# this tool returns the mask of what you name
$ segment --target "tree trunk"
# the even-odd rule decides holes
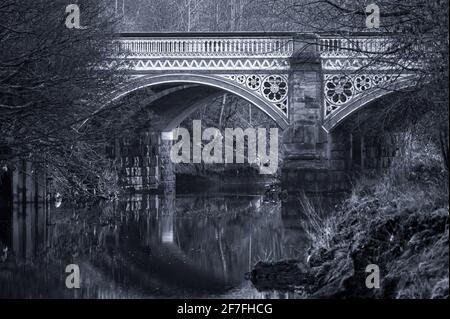
[[[230,31],[235,31],[236,27],[236,0],[231,0],[230,3],[231,8],[230,9]]]
[[[222,120],[224,109],[226,102],[227,97],[227,93],[226,92],[223,96],[221,108],[219,120],[219,128],[222,129]]]
[[[444,129],[445,130],[440,130],[439,137],[440,143],[441,157],[442,155],[444,165],[446,170],[448,171],[449,169],[448,148],[449,150],[449,135],[448,131]]]

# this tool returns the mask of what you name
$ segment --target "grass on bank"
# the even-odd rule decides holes
[[[385,288],[378,297],[389,298],[438,298],[448,296],[448,208],[449,204],[448,171],[443,168],[437,152],[432,147],[413,143],[403,155],[395,160],[392,167],[379,176],[369,174],[361,175],[355,180],[351,194],[333,213],[323,209],[320,204],[309,200],[305,197],[301,199],[302,212],[305,217],[303,225],[312,243],[308,259],[313,258],[317,265],[332,264],[330,272],[337,268],[339,261],[343,258],[351,259],[356,273],[367,263],[378,263],[383,270]]]

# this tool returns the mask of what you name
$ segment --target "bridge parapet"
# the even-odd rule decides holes
[[[389,51],[392,46],[392,39],[386,36],[369,36],[365,35],[363,36],[351,36],[347,37],[327,36],[320,36],[318,41],[319,49],[322,58],[332,58],[365,57],[374,54],[378,54]]]
[[[168,36],[167,38],[153,37],[122,37],[116,40],[118,50],[129,52],[129,58],[169,58],[174,57],[197,58],[261,58],[268,57],[287,58],[293,55],[293,38],[289,36],[269,37],[258,36],[256,37],[244,36],[226,37],[180,37]]]
[[[142,34],[138,33],[120,34],[115,41],[119,50],[129,52],[129,57],[170,57],[174,56],[195,57],[265,57],[270,56],[287,58],[292,56],[294,52],[295,42],[300,41],[306,36],[309,40],[313,36],[316,40],[317,48],[322,57],[339,57],[360,56],[373,53],[379,53],[389,50],[393,44],[392,39],[385,35],[351,35],[347,37],[332,35],[289,33],[242,33],[235,33],[214,34],[204,33],[158,33]]]

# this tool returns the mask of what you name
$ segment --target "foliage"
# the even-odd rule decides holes
[[[329,218],[326,210],[321,204],[320,200],[316,200],[303,193],[299,195],[299,202],[301,210],[301,221],[303,229],[310,240],[312,247],[317,248],[330,248],[330,242],[336,230],[336,220],[332,218]]]
[[[262,31],[283,30],[289,30],[289,24],[284,20],[279,18],[276,11],[277,6],[274,6],[266,0],[236,0],[224,1],[202,0],[154,0],[150,1],[142,0],[115,0],[119,4],[116,12],[123,17],[124,24],[122,28],[126,31],[167,31],[171,32],[182,31],[190,32],[193,31]]]

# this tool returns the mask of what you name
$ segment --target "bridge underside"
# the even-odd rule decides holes
[[[201,107],[212,105],[215,99],[220,97],[227,91],[237,95],[235,90],[226,90],[222,87],[202,84],[192,81],[192,77],[183,81],[179,77],[167,76],[149,76],[144,79],[140,78],[139,85],[129,86],[115,94],[114,102],[120,103],[122,99],[126,99],[125,103],[137,103],[135,117],[142,117],[150,119],[130,137],[116,143],[116,153],[123,169],[123,183],[129,190],[140,191],[159,189],[166,190],[174,187],[175,181],[174,168],[169,158],[169,151],[172,142],[163,140],[161,132],[170,132],[177,127],[191,114]],[[260,109],[275,116],[270,109],[267,109],[267,104],[254,104]],[[286,127],[286,121],[279,117],[281,126]],[[250,96],[246,100],[259,102]],[[147,112],[152,113],[148,117]],[[273,121],[276,127],[277,122]]]
[[[278,78],[274,79],[278,88],[284,94],[275,95],[271,93],[269,95],[277,102],[271,102],[259,93],[263,89],[257,90],[251,90],[229,79],[224,76],[204,74],[177,73],[173,74],[157,74],[135,75],[131,81],[111,95],[111,101],[116,101],[134,92],[145,89],[150,89],[157,92],[164,88],[168,88],[186,86],[185,90],[168,95],[170,101],[163,102],[166,108],[156,107],[159,112],[167,110],[169,116],[172,109],[167,109],[168,102],[180,111],[177,112],[175,108],[172,113],[176,115],[168,129],[175,127],[196,108],[190,102],[202,100],[206,101],[213,97],[227,92],[240,97],[257,107],[275,121],[276,125],[283,129],[287,127],[289,122],[287,115],[287,82]],[[277,101],[283,97],[283,101],[279,102]],[[161,98],[157,96],[153,98]]]
[[[344,191],[349,188],[349,172],[355,169],[380,169],[388,167],[395,154],[395,140],[388,134],[381,134],[375,125],[370,128],[364,123],[371,123],[374,114],[379,114],[383,105],[389,105],[385,98],[371,103],[365,108],[346,117],[345,123],[328,134],[316,123],[305,120],[295,122],[296,126],[287,127],[283,138],[284,162],[282,169],[282,180],[287,189],[294,192],[300,189],[309,192],[329,192]],[[167,132],[180,125],[182,121],[197,109],[223,94],[223,89],[196,84],[176,83],[167,83],[145,88],[147,98],[139,99],[140,106],[137,108],[152,110],[157,120],[152,121],[146,136],[135,136],[134,152],[129,149],[121,159],[125,169],[126,185],[135,190],[155,189],[163,187],[174,187],[175,183],[174,168],[168,156],[170,142],[161,140],[161,132]],[[153,152],[145,151],[149,149]]]
[[[180,125],[184,119],[194,112],[200,107],[212,102],[218,97],[224,93],[224,91],[213,87],[207,87],[195,84],[187,85],[169,84],[171,85],[161,85],[153,87],[151,90],[158,93],[153,95],[148,99],[140,101],[140,106],[150,110],[155,116],[151,123],[151,130],[157,132],[169,132]]]

